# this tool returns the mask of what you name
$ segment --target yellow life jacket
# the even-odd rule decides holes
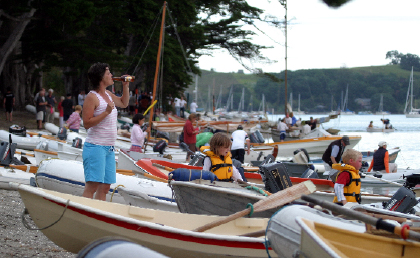
[[[350,183],[347,185],[345,185],[343,191],[344,191],[344,195],[348,203],[349,202],[356,202],[361,203],[361,182],[360,178],[361,178],[357,170],[355,170],[353,166],[347,165],[345,165],[343,170],[341,171],[337,174],[337,178],[341,173],[346,172],[350,174]],[[333,202],[338,202],[338,200],[336,196],[335,195]],[[338,166],[334,166],[335,164],[333,166],[334,169],[337,169]]]
[[[204,153],[206,156],[210,157],[211,163],[210,171],[214,173],[220,181],[221,180],[231,179],[233,172],[232,161],[230,152],[225,156],[223,161],[220,156],[215,155],[215,153],[211,151],[209,146],[201,146],[200,151]]]

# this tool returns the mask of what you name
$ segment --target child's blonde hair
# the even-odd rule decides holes
[[[220,133],[220,132],[213,135],[209,142],[210,146],[210,149],[214,154],[219,155],[218,151],[220,147],[227,148],[231,146],[231,141],[229,137],[224,133]]]
[[[76,111],[82,111],[82,106],[80,105],[76,105],[75,108]]]
[[[343,153],[342,158],[343,163],[349,164],[348,163],[350,160],[351,159],[355,161],[356,160],[360,157],[362,157],[362,153],[354,149],[348,149]]]

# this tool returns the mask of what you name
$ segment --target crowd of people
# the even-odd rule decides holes
[[[146,137],[151,131],[151,127],[145,127],[145,117],[142,113],[148,109],[152,101],[152,92],[143,91],[138,95],[129,90],[129,82],[123,82],[123,91],[115,94],[105,88],[114,83],[108,64],[102,63],[96,63],[89,68],[88,76],[93,88],[87,95],[83,89],[77,97],[77,103],[73,102],[72,94],[61,96],[58,102],[52,88],[47,91],[43,88],[37,93],[34,99],[38,129],[42,129],[44,121],[54,123],[54,114],[56,107],[59,114],[59,125],[67,127],[71,131],[78,132],[82,121],[88,133],[83,148],[83,162],[86,183],[83,196],[103,200],[110,189],[110,185],[116,181],[116,172],[114,147],[117,136],[116,124],[117,116],[117,108],[126,109],[132,117],[133,127],[131,133],[131,146],[130,151],[143,152]],[[219,180],[226,181],[246,180],[241,166],[244,162],[246,155],[250,155],[251,147],[247,133],[240,124],[235,131],[230,135],[220,132],[214,133],[206,144],[199,146],[199,150],[205,155],[203,169],[213,172]],[[362,154],[354,149],[346,149],[350,144],[349,136],[344,136],[340,139],[332,142],[325,151],[322,157],[325,168],[334,184],[335,195],[334,202],[343,206],[348,202],[361,202],[360,192],[361,184],[359,171],[362,166]],[[188,162],[191,154],[197,151],[197,135],[201,133],[202,129],[197,122],[201,119],[196,113],[198,106],[196,102],[192,101],[189,107],[190,114],[183,128],[183,140],[191,151],[187,153],[186,161]],[[387,142],[381,140],[373,156],[368,172],[373,171],[385,173],[394,173],[398,170],[396,164],[389,162],[389,155],[387,149]],[[284,141],[287,133],[303,125],[307,126],[312,130],[317,127],[318,121],[311,117],[306,121],[298,120],[291,111],[278,121],[277,128],[280,134],[280,141]],[[185,117],[187,102],[183,96],[173,98],[169,96],[167,101],[177,117]],[[6,119],[12,122],[12,114],[15,101],[11,88],[7,88],[3,104],[6,110]],[[381,119],[386,128],[390,125],[389,119]],[[373,126],[372,120],[369,127]]]

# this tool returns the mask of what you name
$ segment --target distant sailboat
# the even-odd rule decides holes
[[[413,108],[413,67],[412,68],[411,74],[410,76],[409,85],[407,93],[406,104],[404,112],[405,113],[407,118],[420,118],[420,112],[419,114],[420,109],[417,109]],[[410,103],[410,108],[408,111],[408,103]]]
[[[296,115],[304,115],[305,113],[305,112],[300,110],[300,96],[302,95],[298,94],[298,110],[295,112],[293,113]]]
[[[377,115],[388,115],[389,113],[390,112],[383,111],[383,94],[381,94],[380,97],[380,103],[378,112],[374,113]]]
[[[347,108],[348,102],[348,86],[347,84],[346,92],[343,105],[342,104],[342,109],[340,113],[342,115],[355,115],[355,112],[352,111]]]

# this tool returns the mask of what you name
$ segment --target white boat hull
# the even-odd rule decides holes
[[[12,188],[11,188],[9,184],[11,182],[28,185],[30,184],[30,178],[34,178],[34,174],[25,172],[20,170],[16,169],[1,167],[0,168],[0,189],[11,190],[17,190]]]
[[[30,137],[21,137],[10,133],[4,130],[0,130],[0,141],[10,142],[9,141],[9,133],[12,137],[12,142],[17,144],[17,148],[23,149],[26,150],[34,150],[38,143],[42,141],[44,141],[47,139],[40,137],[36,136]]]
[[[376,127],[367,127],[366,131],[369,132],[383,132],[387,133],[389,132],[393,132],[396,130],[393,128],[388,129]]]
[[[36,174],[36,181],[39,187],[60,192],[71,194],[78,196],[82,196],[84,189],[85,183],[83,165],[81,162],[65,160],[53,159],[51,160],[46,160],[41,163]],[[122,175],[117,173],[117,182],[111,185],[111,189],[107,195],[107,200],[120,203],[126,204],[125,200],[118,192],[118,187],[124,187],[130,190],[134,190],[142,193],[152,198],[143,198],[141,204],[139,201],[137,204],[143,207],[173,211],[178,211],[178,209],[174,199],[172,199],[172,191],[165,183],[152,181],[135,177]],[[155,199],[164,201],[166,202],[156,202]]]
[[[342,136],[336,137],[338,136],[330,136],[326,137],[314,138],[309,139],[291,140],[293,141],[277,142],[269,145],[277,144],[278,148],[278,153],[277,157],[289,157],[293,156],[293,152],[298,149],[302,148],[306,149],[309,154],[323,154],[330,143],[334,141],[342,138]],[[361,140],[361,136],[349,136],[350,141],[350,145],[345,148],[353,148]]]

